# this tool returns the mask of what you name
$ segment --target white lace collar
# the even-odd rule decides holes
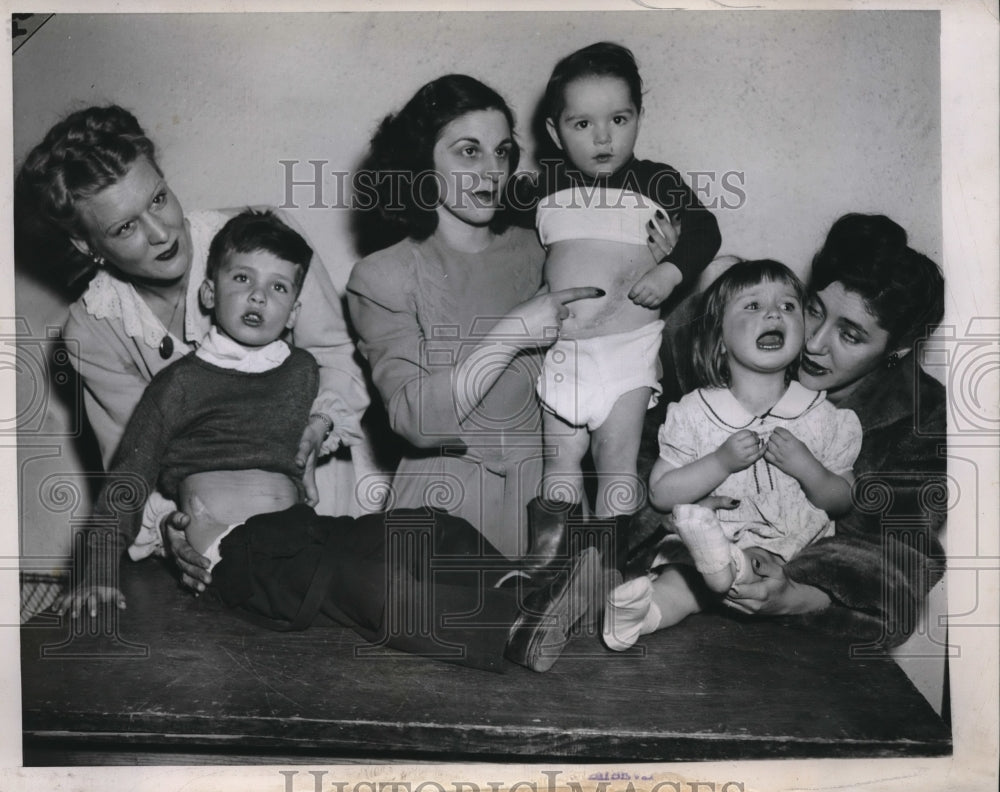
[[[195,354],[198,358],[218,367],[248,373],[261,373],[275,368],[285,361],[291,353],[289,346],[282,340],[277,340],[259,348],[246,347],[221,333],[213,326]]]
[[[102,267],[90,282],[82,298],[83,304],[88,313],[98,319],[107,320],[120,319],[126,335],[141,342],[152,349],[157,349],[168,334],[168,330],[157,317],[132,284],[117,277]],[[201,312],[198,291],[205,274],[205,261],[200,248],[202,231],[191,227],[190,221],[185,219],[192,241],[192,262],[190,268],[185,303],[184,339],[176,339],[189,346],[198,344],[208,329],[208,318]]]

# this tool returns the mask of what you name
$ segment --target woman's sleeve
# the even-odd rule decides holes
[[[72,304],[63,332],[63,338],[70,361],[81,378],[86,414],[96,438],[105,470],[109,469],[125,428],[149,381],[137,367],[124,348],[121,340],[111,329],[107,322],[95,319],[79,304]]]
[[[407,276],[402,262],[378,262],[366,260],[355,266],[347,287],[350,317],[360,337],[359,348],[370,365],[372,378],[386,408],[390,425],[395,432],[417,447],[431,448],[447,444],[461,444],[461,431],[453,395],[452,378],[456,361],[449,358],[454,349],[441,349],[437,360],[432,349],[428,352],[411,295],[414,287]]]
[[[906,640],[916,627],[929,589],[942,577],[946,557],[937,535],[944,521],[948,497],[945,458],[939,451],[945,437],[944,407],[922,421],[920,438],[914,435],[911,420],[895,436],[884,439],[891,450],[883,465],[884,471],[859,474],[854,486],[854,506],[849,514],[836,522],[836,535],[807,547],[784,568],[788,578],[824,590],[832,600],[831,608],[799,618],[813,626],[844,634],[876,646],[894,646]]]
[[[668,165],[658,165],[654,173],[650,174],[651,197],[667,210],[670,216],[680,220],[680,234],[674,249],[663,259],[677,267],[682,274],[684,283],[693,283],[714,258],[721,245],[721,236],[717,219],[701,202],[696,195],[684,181],[680,173]]]
[[[301,309],[293,331],[293,343],[311,353],[319,365],[319,392],[310,412],[326,415],[332,422],[333,428],[323,447],[323,452],[333,452],[340,445],[351,446],[362,442],[361,419],[369,403],[369,396],[360,367],[355,357],[355,347],[350,337],[341,306],[341,300],[318,253],[314,249],[314,255],[300,293]],[[282,220],[305,236],[296,222],[285,213],[278,212]]]

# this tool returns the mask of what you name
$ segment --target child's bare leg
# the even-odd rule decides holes
[[[629,581],[616,588],[609,596],[603,623],[603,636],[605,644],[613,650],[622,651],[634,645],[638,637],[674,625],[687,616],[702,610],[698,592],[700,584],[691,574],[695,570],[685,567],[674,565],[666,568],[654,581],[645,576]]]
[[[582,467],[582,462],[590,443],[590,434],[585,427],[572,427],[554,414],[543,410],[542,422],[545,454],[543,464],[543,472],[541,496],[547,500],[578,504],[585,503]]]
[[[660,612],[660,619],[656,629],[662,629],[677,624],[688,616],[703,610],[697,594],[698,582],[691,574],[696,571],[680,565],[670,565],[653,581],[652,592],[652,600]]]
[[[604,423],[593,431],[591,444],[598,481],[595,514],[599,517],[633,513],[643,506],[646,494],[640,483],[637,472],[637,460],[644,417],[648,408],[651,391],[647,386],[623,394],[616,402]]]
[[[744,553],[726,535],[714,511],[700,505],[684,504],[673,507],[673,524],[691,555],[697,569],[710,589],[719,594],[726,593],[747,566]]]

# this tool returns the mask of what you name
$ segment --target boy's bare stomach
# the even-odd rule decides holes
[[[647,246],[610,241],[581,239],[561,241],[550,245],[545,264],[545,279],[552,291],[581,286],[595,286],[605,290],[606,297],[579,300],[566,304],[571,314],[563,322],[560,334],[562,338],[586,338],[630,331],[659,319],[659,309],[648,309],[632,302],[628,295],[633,286],[656,265]]]
[[[295,483],[284,474],[256,469],[233,471],[211,471],[193,474],[185,479],[180,486],[178,507],[192,518],[187,533],[188,541],[201,555],[229,525],[244,522],[254,515],[283,510],[299,502],[299,493]]]

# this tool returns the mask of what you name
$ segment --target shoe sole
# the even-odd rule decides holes
[[[551,668],[561,655],[569,641],[571,633],[578,624],[591,630],[599,621],[607,594],[622,580],[617,570],[602,568],[600,553],[591,546],[580,553],[574,561],[569,571],[569,580],[560,596],[551,602],[543,617],[552,621],[549,627],[539,630],[530,652],[531,660],[529,666],[533,671],[544,672]]]

